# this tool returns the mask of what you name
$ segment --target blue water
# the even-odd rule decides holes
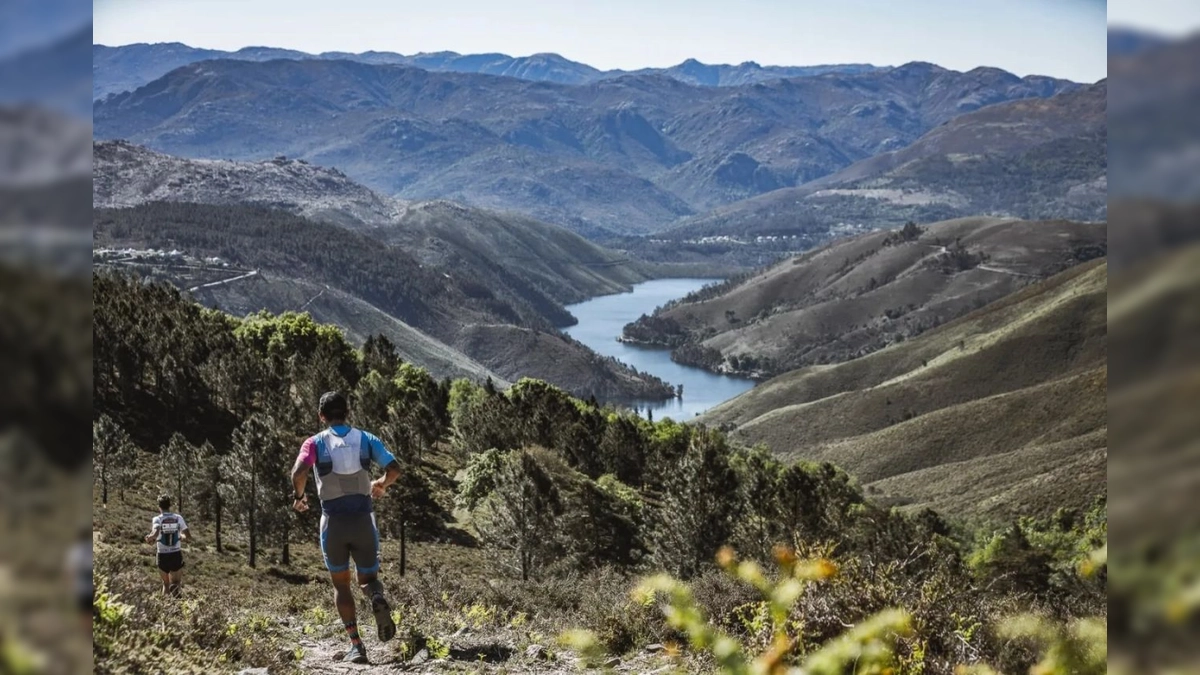
[[[714,374],[702,369],[677,364],[670,359],[669,350],[627,344],[616,341],[625,325],[671,300],[679,298],[718,279],[656,279],[635,285],[632,292],[598,297],[566,307],[580,322],[564,331],[600,354],[614,357],[642,371],[655,375],[673,385],[683,384],[683,398],[664,401],[624,401],[620,403],[637,406],[644,416],[648,409],[653,410],[655,419],[670,417],[678,421],[684,421],[753,387],[754,381]]]

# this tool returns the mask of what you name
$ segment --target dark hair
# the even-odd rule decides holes
[[[158,505],[160,509],[165,510],[169,509],[171,505],[171,497],[166,494],[162,494],[158,499]]]
[[[327,419],[338,420],[344,420],[348,413],[349,406],[346,398],[342,393],[335,391],[331,391],[323,394],[320,399],[319,404],[319,411],[321,415]]]

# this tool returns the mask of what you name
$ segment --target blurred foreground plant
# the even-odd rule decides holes
[[[728,574],[761,592],[773,639],[761,653],[753,654],[746,644],[720,630],[703,615],[689,586],[663,573],[644,579],[633,592],[635,602],[648,605],[664,595],[663,611],[668,624],[685,635],[696,652],[711,655],[721,673],[732,675],[839,675],[850,672],[860,675],[924,672],[923,656],[916,650],[907,658],[897,651],[898,642],[915,634],[910,614],[900,609],[886,609],[849,628],[846,632],[811,651],[809,645],[800,644],[799,623],[789,616],[808,584],[837,576],[839,568],[829,559],[801,560],[789,548],[777,547],[774,552],[779,571],[777,579],[770,579],[756,562],[737,559],[729,547],[720,550],[716,561]],[[1062,623],[1028,613],[1007,618],[999,627],[999,635],[1009,640],[1035,643],[1041,658],[1030,670],[1031,675],[1099,675],[1107,673],[1107,621],[1103,618],[1088,618]],[[580,652],[585,665],[602,663],[605,651],[596,636],[586,629],[564,633],[560,642]],[[1091,554],[1079,565],[1082,576],[1092,576],[1107,571],[1107,546]],[[999,675],[991,666],[982,664],[958,667],[958,675]],[[677,654],[677,649],[668,647],[668,653]]]
[[[661,595],[667,599],[662,608],[669,625],[685,634],[694,650],[712,655],[722,673],[734,675],[841,675],[852,662],[854,673],[867,675],[893,672],[895,641],[912,633],[910,616],[902,610],[886,610],[876,614],[804,657],[800,665],[788,664],[789,659],[799,647],[798,636],[789,631],[788,616],[809,583],[833,577],[839,570],[829,559],[801,560],[788,548],[775,548],[775,560],[779,567],[778,580],[771,580],[757,563],[748,560],[738,561],[731,548],[725,547],[718,553],[717,561],[727,573],[758,590],[762,595],[769,615],[773,637],[771,644],[760,654],[751,654],[740,641],[718,629],[704,617],[688,585],[665,574],[654,575],[644,580],[634,591],[634,601],[648,605]],[[587,631],[572,631],[563,636],[564,643],[580,651],[586,662],[596,663],[603,651],[594,635]]]

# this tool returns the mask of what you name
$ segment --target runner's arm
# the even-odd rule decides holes
[[[316,462],[316,448],[314,438],[308,438],[302,446],[293,467],[291,474],[293,489],[293,509],[299,512],[307,511],[307,497],[305,489],[309,472]]]
[[[294,497],[297,495],[303,495],[306,487],[308,476],[311,467],[302,457],[297,459],[292,469],[291,476],[294,489]]]
[[[366,434],[373,461],[384,469],[384,475],[372,482],[374,486],[379,486],[380,493],[395,482],[400,476],[401,468],[399,463],[383,444],[381,440],[372,434]]]
[[[147,543],[152,543],[159,537],[160,533],[160,527],[158,524],[154,524],[151,532],[144,538]]]
[[[303,495],[307,481],[308,476],[310,469],[316,464],[316,444],[314,439],[309,437],[302,445],[292,470],[291,475],[295,492],[293,496],[299,495]]]
[[[385,466],[385,474],[378,480],[382,480],[382,486],[386,488],[393,484],[399,477],[401,472],[400,463],[394,459]]]

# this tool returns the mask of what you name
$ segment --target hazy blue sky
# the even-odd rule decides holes
[[[382,50],[406,53],[447,50],[465,53],[498,52],[519,55],[550,51],[603,69],[670,66],[690,57],[711,63],[810,64],[860,61],[892,66],[920,59],[963,71],[981,65],[1001,67],[1021,75],[1039,73],[1092,82],[1106,75],[1106,4],[1096,0],[828,0],[448,0],[415,2],[398,0],[94,0],[94,42],[107,45],[177,41],[200,47],[235,49],[253,44],[286,47],[312,52]]]

